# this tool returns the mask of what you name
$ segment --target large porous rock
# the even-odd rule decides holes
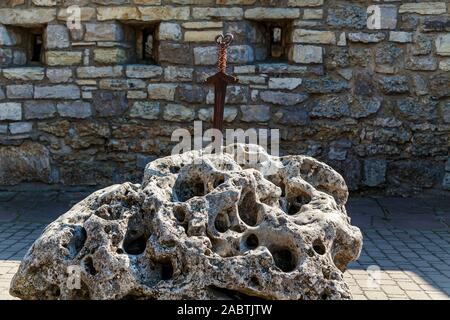
[[[350,291],[343,279],[343,273],[348,263],[358,258],[362,244],[362,235],[357,227],[351,226],[345,209],[348,193],[344,179],[329,166],[310,157],[300,156],[273,157],[244,145],[225,148],[224,153],[207,154],[205,150],[189,152],[155,160],[147,165],[142,185],[127,183],[112,186],[95,192],[47,227],[45,231],[29,250],[12,282],[10,294],[25,299],[204,299],[257,297],[267,299],[351,299]]]

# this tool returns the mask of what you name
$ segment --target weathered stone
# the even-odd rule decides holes
[[[237,108],[233,107],[225,107],[224,110],[224,116],[223,118],[225,122],[231,122],[235,120],[238,114],[238,112]],[[212,122],[213,118],[213,108],[203,108],[198,111],[198,118],[203,121],[208,121]]]
[[[368,186],[373,187],[378,186],[385,182],[385,179],[387,164],[386,160],[382,159],[366,159],[363,166],[364,170],[363,183]]]
[[[450,56],[450,34],[446,34],[442,35],[439,35],[436,39],[435,43],[436,47],[436,52],[438,55],[445,56]]]
[[[9,25],[21,26],[40,25],[46,24],[55,20],[56,16],[56,9],[30,8],[26,10],[18,9],[0,9],[0,24]]]
[[[413,184],[418,187],[423,187],[428,188],[439,182],[440,170],[439,166],[434,161],[422,160],[415,161],[411,160],[402,160],[389,163],[386,175],[388,182],[392,183],[392,185]]]
[[[126,62],[127,58],[126,52],[124,49],[120,48],[97,48],[95,49],[94,50],[94,61],[98,63],[105,64],[120,64]]]
[[[28,120],[31,119],[42,119],[51,118],[55,116],[56,112],[56,108],[54,103],[53,102],[43,101],[27,101],[24,105],[24,118]]]
[[[323,5],[324,1],[325,0],[288,0],[288,6],[297,7],[310,7],[319,6]]]
[[[403,118],[412,121],[417,121],[422,119],[431,120],[437,117],[436,102],[426,101],[422,102],[422,101],[416,99],[416,98],[409,97],[407,98],[397,100],[395,107],[396,112]]]
[[[428,85],[424,78],[417,74],[412,77],[415,93],[418,95],[424,95],[428,94],[429,90],[428,89]]]
[[[328,77],[323,77],[319,79],[305,78],[302,86],[305,92],[312,93],[336,93],[344,91],[350,89],[350,86],[348,82],[332,78],[327,76]]]
[[[377,98],[374,97],[356,96],[351,106],[350,115],[351,116],[355,118],[361,118],[369,116],[369,115],[377,113],[381,106],[381,100]]]
[[[270,108],[269,106],[265,105],[243,105],[239,108],[241,108],[242,116],[241,120],[245,122],[266,122],[270,120],[271,119]]]
[[[128,91],[127,94],[127,98],[130,99],[147,99],[147,92],[138,90],[134,90],[132,91]]]
[[[181,67],[173,66],[166,66],[164,70],[164,80],[169,81],[187,82],[192,81],[194,69],[192,68]]]
[[[190,7],[160,6],[155,6],[151,7],[138,7],[140,14],[140,20],[145,21],[158,21],[179,20],[188,20],[190,16]]]
[[[182,32],[180,24],[176,23],[170,23],[164,22],[159,24],[159,40],[172,40],[176,41],[181,40],[182,36]]]
[[[96,18],[96,10],[95,8],[87,7],[80,7],[80,13],[79,18],[81,22],[93,20]],[[64,8],[58,11],[58,15],[57,16],[58,20],[65,21],[69,21],[72,17],[72,13],[71,11]]]
[[[45,38],[45,44],[47,49],[59,49],[68,48],[70,45],[69,34],[67,27],[64,25],[48,25],[46,29]]]
[[[200,31],[186,31],[184,34],[184,41],[187,42],[211,42],[215,41],[216,35],[217,37],[218,31],[216,30],[210,30],[202,31],[204,30]]]
[[[303,15],[303,19],[322,19],[323,17],[323,10],[321,9],[304,9]]]
[[[350,113],[350,107],[348,102],[348,98],[344,96],[337,96],[335,97],[324,97],[312,102],[311,112],[310,113],[311,117],[324,118],[339,118],[344,116],[348,116]]]
[[[384,93],[389,94],[402,93],[409,92],[409,87],[408,80],[406,76],[383,76],[378,78],[378,82],[380,85]]]
[[[417,71],[430,71],[437,70],[438,66],[437,60],[433,58],[427,57],[409,57],[406,61],[405,65],[405,69]]]
[[[77,75],[80,78],[105,78],[118,77],[122,76],[123,68],[122,66],[109,66],[99,67],[90,66],[86,67],[80,67],[76,69]]]
[[[350,32],[347,36],[349,40],[353,42],[372,43],[377,43],[382,41],[386,38],[385,37],[384,33],[374,33],[354,32]]]
[[[90,103],[82,101],[75,101],[71,102],[62,102],[57,104],[57,110],[61,117],[79,118],[81,119],[90,117],[92,115],[92,111]]]
[[[370,29],[380,30],[381,29],[396,29],[397,23],[397,7],[394,5],[372,5],[367,8],[367,13],[369,17],[367,20],[367,28]]]
[[[3,76],[8,79],[11,80],[21,80],[26,81],[43,80],[44,78],[45,73],[44,72],[44,68],[38,67],[29,67],[25,68],[9,68],[3,69]]]
[[[148,88],[148,95],[149,99],[158,100],[174,101],[175,99],[175,92],[177,85],[175,84],[153,83],[155,84],[149,84],[147,90]]]
[[[418,3],[409,3],[401,4],[399,8],[399,13],[414,13],[426,15],[437,14],[442,14],[446,12],[446,6],[445,2],[422,2]]]
[[[305,110],[296,106],[289,107],[285,107],[277,109],[274,115],[276,122],[282,124],[292,126],[298,126],[305,125],[309,123],[309,119],[308,114]]]
[[[22,118],[22,114],[21,103],[8,102],[6,103],[0,103],[0,120],[21,120]]]
[[[195,7],[192,11],[192,17],[195,19],[212,19],[219,20],[217,19],[224,20],[235,20],[242,19],[243,15],[243,9],[235,7],[226,8],[222,7]]]
[[[206,94],[204,88],[205,87],[200,86],[184,85],[180,85],[177,89],[177,95],[180,100],[183,101],[190,103],[200,103],[204,102]]]
[[[412,33],[408,32],[398,31],[391,31],[389,34],[389,41],[401,43],[407,43],[412,42]]]
[[[443,73],[439,73],[430,77],[429,85],[431,94],[435,97],[437,98],[448,97],[450,96],[450,86],[448,85],[450,82],[450,75],[447,71]]]
[[[34,98],[37,99],[80,99],[80,90],[78,86],[69,84],[67,85],[63,85],[41,86],[35,86],[34,93]]]
[[[195,114],[194,110],[190,107],[185,106],[178,104],[167,104],[164,108],[163,117],[165,120],[170,121],[191,121],[195,118]]]
[[[351,294],[342,275],[348,263],[358,258],[362,245],[362,236],[359,229],[350,225],[344,207],[349,193],[342,176],[326,165],[312,158],[303,156],[273,157],[254,146],[246,146],[265,162],[250,165],[238,164],[238,156],[218,154],[205,155],[201,164],[192,160],[200,158],[199,151],[192,152],[156,160],[147,165],[142,185],[128,183],[112,186],[92,194],[50,225],[27,253],[13,279],[10,293],[23,299],[38,298],[56,298],[55,287],[60,288],[59,299],[122,299],[130,296],[130,292],[139,292],[139,298],[180,299],[216,299],[225,297],[222,291],[210,288],[222,288],[263,298],[284,299],[351,299]],[[68,265],[79,266],[84,285],[82,290],[68,289]],[[271,183],[266,177],[271,167],[278,168]],[[150,214],[141,215],[147,204],[154,204]],[[181,272],[177,261],[184,261],[183,268],[189,267],[190,273]],[[184,283],[179,287],[160,285],[161,281],[173,281],[174,285]],[[191,242],[194,237],[214,239],[210,241],[197,241],[194,247]],[[146,286],[152,290],[141,291],[143,278],[135,275],[145,275]],[[222,236],[230,228],[238,230],[231,236]],[[267,279],[256,287],[252,278]],[[308,269],[301,268],[300,257],[309,265]],[[334,282],[329,282],[323,270],[332,275]],[[120,255],[128,255],[137,259],[120,259]],[[259,227],[259,232],[249,233],[252,227]],[[127,223],[117,224],[127,214]],[[238,152],[245,152],[243,145],[238,145]],[[153,269],[143,262],[152,260]],[[331,254],[330,259],[316,259]],[[225,162],[227,170],[220,169]],[[143,189],[156,191],[149,194]],[[151,234],[155,241],[148,241]],[[111,279],[110,274],[120,275]],[[308,203],[316,203],[313,209]],[[243,158],[251,158],[247,153]],[[99,251],[91,248],[104,248]]]
[[[51,183],[51,177],[50,158],[48,149],[41,144],[27,141],[19,146],[4,146],[0,147],[0,163],[3,163],[0,167],[0,185],[15,185],[21,182],[36,182]]]
[[[46,71],[46,75],[50,82],[55,83],[62,83],[69,82],[72,78],[72,70],[68,68],[48,68]]]
[[[248,101],[247,96],[248,98],[249,92],[248,87],[236,86],[231,85],[227,87],[226,95],[225,98],[225,102],[227,105],[230,104],[240,104],[247,103]],[[206,97],[206,103],[209,104],[214,104],[214,90],[211,88],[208,92],[207,96]]]
[[[302,78],[270,78],[269,81],[269,89],[282,89],[293,90],[297,88],[302,82]]]
[[[329,8],[328,12],[327,21],[328,25],[336,27],[345,28],[345,27],[357,29],[364,29],[366,26],[367,17],[366,8],[362,6],[358,5],[348,4],[337,4]]]
[[[33,123],[31,122],[15,122],[9,124],[9,130],[11,134],[23,134],[31,132],[33,128]]]
[[[127,101],[125,92],[110,91],[102,90],[98,90],[93,93],[93,104],[98,116],[101,117],[105,117],[120,116],[126,111],[128,102]]]
[[[25,84],[21,85],[8,85],[6,88],[6,94],[9,99],[22,99],[33,98],[33,85]]]
[[[242,66],[235,66],[233,70],[235,74],[252,74],[256,73],[256,66],[254,65],[249,65],[245,66],[246,65]]]
[[[261,20],[286,19],[295,19],[300,17],[300,12],[298,9],[288,8],[252,8],[250,9],[246,9],[244,15],[246,19]]]
[[[323,44],[335,44],[336,40],[335,33],[331,31],[305,30],[307,29],[295,29],[292,35],[292,41],[295,43],[300,43]]]
[[[444,59],[439,62],[439,69],[445,71],[450,71],[450,59]]]
[[[13,61],[13,52],[11,49],[7,48],[4,49],[0,48],[0,65],[4,65],[3,66],[7,65],[11,65]]]
[[[153,65],[128,65],[126,69],[126,76],[130,78],[153,78],[161,76],[163,71],[162,67]]]
[[[166,62],[170,63],[188,65],[193,63],[193,59],[189,45],[176,43],[161,42],[158,49],[158,56],[160,62]]]
[[[113,21],[122,20],[140,20],[141,18],[139,11],[136,7],[119,7],[116,6],[112,7],[97,7],[97,21],[115,20]]]
[[[130,117],[137,118],[147,119],[149,120],[158,119],[160,111],[160,104],[159,102],[147,101],[139,101],[134,103],[130,111]]]
[[[430,37],[424,34],[420,33],[419,33],[415,35],[414,36],[414,42],[415,43],[410,46],[411,52],[413,55],[423,55],[430,54],[432,49],[432,41]]]
[[[16,45],[21,42],[21,37],[12,30],[7,30],[9,29],[2,25],[0,25],[0,45],[5,46],[12,46]]]
[[[307,64],[312,63],[323,63],[323,51],[322,47],[307,45],[292,45],[289,54],[289,60],[293,61],[297,63],[303,63]]]
[[[118,42],[123,40],[124,34],[122,26],[116,23],[86,23],[85,26],[86,29],[84,39],[86,41],[116,41]]]
[[[47,51],[46,54],[46,60],[48,65],[51,66],[64,66],[77,65],[82,63],[82,52],[74,51],[71,52],[67,51]]]
[[[402,49],[397,47],[395,44],[389,43],[385,43],[376,49],[375,56],[375,61],[377,65],[397,66],[400,62],[400,58],[402,57],[403,51]]]
[[[278,105],[282,105],[287,106],[299,104],[305,101],[308,97],[308,95],[303,93],[289,93],[277,91],[264,91],[260,93],[260,97],[262,101]]]
[[[428,32],[445,32],[445,31],[449,32],[450,30],[450,18],[442,16],[440,17],[436,17],[428,18],[423,21],[423,31]]]
[[[252,46],[247,45],[236,45],[228,47],[228,59],[229,63],[244,64],[253,62],[254,58],[254,54]],[[217,64],[217,59],[218,51],[217,47],[195,47],[194,50],[194,60],[196,65],[213,65]]]
[[[21,50],[15,50],[13,53],[13,64],[18,65],[24,65],[27,63],[27,59],[26,52],[25,52]]]
[[[139,79],[101,79],[99,83],[99,89],[118,90],[139,89],[144,89],[146,86],[146,84],[143,80]]]
[[[185,22],[182,24],[183,28],[190,29],[219,29],[223,27],[223,22],[221,21],[194,21],[192,22]]]

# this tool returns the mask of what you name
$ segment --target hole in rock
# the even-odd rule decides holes
[[[184,209],[185,208],[179,207],[175,207],[174,210],[174,215],[178,222],[183,223],[185,219],[186,213]]]
[[[182,181],[178,183],[177,184],[176,193],[178,197],[178,199],[182,202],[188,201],[190,199],[197,196],[204,196],[205,194],[205,188],[203,180],[199,177],[198,176],[194,176]]]
[[[274,260],[276,266],[284,272],[288,272],[293,271],[296,267],[297,262],[295,254],[288,248],[284,247],[278,247],[269,249],[271,253]]]
[[[320,239],[315,239],[313,243],[313,247],[314,251],[320,255],[321,255],[325,254],[326,250],[325,246]]]
[[[173,267],[170,261],[166,262],[164,262],[160,264],[161,272],[161,279],[164,280],[168,280],[172,279],[173,275],[174,272]]]
[[[225,288],[222,288],[215,286],[212,285],[207,287],[207,289],[216,299],[227,300],[248,300],[259,301],[263,301],[266,300],[260,297],[251,295],[234,290]]]
[[[132,233],[127,233],[127,235],[124,240],[123,247],[126,253],[133,255],[138,255],[144,252],[146,247],[147,239],[148,238],[143,235],[136,237],[132,237],[134,236],[130,234]]]
[[[213,188],[217,188],[217,187],[225,182],[224,177],[219,177],[221,178],[218,178],[214,181]]]
[[[292,201],[290,201],[288,208],[288,214],[291,215],[297,214],[301,209],[303,205],[308,204],[311,200],[311,195],[310,197],[307,193],[303,193],[303,192]]]
[[[116,251],[117,254],[122,254],[125,252],[120,248],[119,247]]]
[[[258,247],[259,243],[259,241],[256,235],[254,234],[250,234],[246,239],[245,243],[248,248],[250,249],[254,249]]]
[[[228,212],[220,212],[217,216],[215,220],[214,225],[217,231],[221,232],[221,233],[225,232],[230,229],[231,223],[229,217]]]
[[[169,171],[173,174],[175,174],[179,172],[180,168],[179,166],[170,166]]]
[[[72,237],[67,245],[63,245],[70,251],[71,256],[76,256],[81,250],[84,246],[87,236],[86,230],[81,226],[76,225],[78,226],[73,226],[71,231],[72,235]]]
[[[238,207],[238,211],[239,215],[243,222],[250,226],[254,226],[257,224],[258,220],[258,204],[257,206],[255,194],[251,192],[247,192],[241,200],[239,205]]]
[[[97,274],[97,270],[95,269],[92,257],[89,256],[84,259],[84,265],[88,273],[94,276]]]
[[[260,286],[260,282],[258,278],[256,276],[252,276],[250,279],[250,285],[255,287],[259,287]]]

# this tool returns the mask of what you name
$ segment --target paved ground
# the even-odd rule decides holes
[[[347,208],[353,223],[361,228],[364,234],[364,246],[359,261],[350,264],[345,276],[355,299],[450,299],[450,199],[446,198],[407,199],[397,198],[367,198],[350,198]],[[58,193],[42,195],[36,200],[36,196],[24,194],[4,194],[0,194],[0,299],[13,299],[8,293],[10,281],[27,249],[39,235],[48,223],[67,210],[74,201],[83,197],[82,193],[58,194]]]

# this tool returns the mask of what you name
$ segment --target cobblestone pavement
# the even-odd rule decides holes
[[[377,198],[350,198],[347,208],[353,224],[361,228],[364,234],[364,246],[359,260],[350,264],[345,276],[355,299],[450,299],[450,199],[426,198],[427,199]],[[82,198],[85,194],[77,193],[67,195],[56,194],[42,197],[35,201],[29,195],[11,194],[9,198],[2,195],[0,199],[0,299],[14,299],[8,294],[10,282],[19,265],[20,261],[33,241],[37,238],[48,223],[67,210],[74,201]]]

